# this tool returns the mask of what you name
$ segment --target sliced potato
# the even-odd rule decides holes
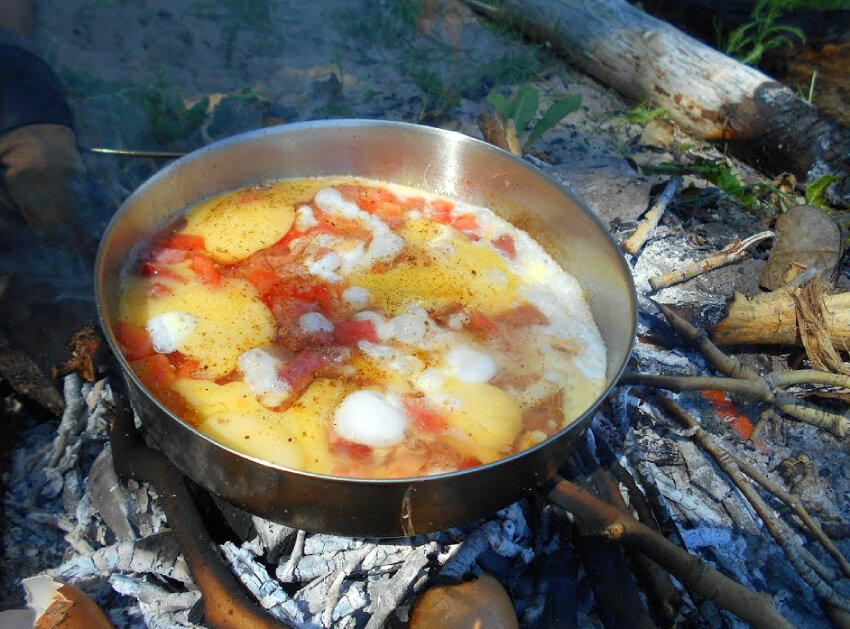
[[[280,240],[289,230],[295,218],[295,208],[272,189],[252,189],[226,193],[203,202],[194,208],[187,216],[187,225],[181,232],[203,237],[206,249],[217,262],[228,264],[242,260]]]
[[[221,444],[251,456],[284,466],[303,469],[305,462],[305,452],[295,437],[294,427],[286,413],[273,411],[262,406],[244,382],[236,381],[222,385],[202,380],[182,378],[175,382],[174,389],[186,399],[196,410],[202,421],[198,427],[201,432]]]
[[[321,378],[313,381],[297,403],[284,412],[287,424],[297,436],[305,452],[305,459],[303,467],[306,471],[317,473],[331,473],[334,459],[328,447],[328,431],[334,410],[349,391],[346,386],[335,380]]]
[[[145,302],[141,308],[136,309],[130,322],[142,326],[153,317],[168,312],[178,312],[190,314],[197,320],[197,325],[180,343],[178,351],[200,362],[199,374],[206,378],[215,379],[228,374],[234,369],[239,355],[246,350],[270,343],[274,338],[276,329],[273,317],[268,309],[262,302],[251,284],[242,280],[223,278],[219,286],[213,288],[193,282],[169,282],[171,293]]]
[[[219,443],[253,457],[286,467],[305,469],[305,452],[289,432],[280,429],[281,422],[285,421],[283,417],[276,417],[274,421],[268,421],[268,417],[262,417],[255,414],[235,414],[226,413],[213,416],[198,427],[200,431]]]

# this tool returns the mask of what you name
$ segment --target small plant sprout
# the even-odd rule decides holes
[[[725,39],[720,32],[719,25],[715,22],[715,28],[718,33],[718,43],[725,53],[736,58],[745,64],[756,65],[766,51],[787,44],[792,44],[794,40],[805,41],[805,36],[802,30],[793,26],[775,23],[784,8],[779,0],[757,0],[750,16],[750,21],[732,30]]]
[[[666,119],[668,115],[667,109],[663,107],[651,108],[649,103],[644,101],[630,109],[624,116],[627,121],[641,125],[645,125],[655,119]]]
[[[486,97],[487,101],[500,116],[505,124],[511,119],[518,135],[527,134],[522,145],[522,151],[526,152],[544,133],[556,125],[569,114],[575,112],[580,108],[582,100],[581,94],[571,95],[553,102],[535,121],[539,106],[539,91],[533,85],[523,84],[517,90],[513,99],[509,100],[499,92],[493,91]]]

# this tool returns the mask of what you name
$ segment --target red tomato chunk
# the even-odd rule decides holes
[[[334,338],[338,344],[349,346],[354,345],[359,341],[364,340],[373,343],[378,343],[379,341],[373,322],[368,320],[350,320],[337,323],[334,330]]]
[[[115,327],[115,332],[121,351],[126,358],[131,361],[140,359],[155,353],[149,334],[145,328],[122,322],[118,322]]]

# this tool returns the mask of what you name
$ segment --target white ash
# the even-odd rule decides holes
[[[201,599],[174,536],[170,533],[156,495],[145,483],[119,481],[115,475],[105,431],[105,415],[112,398],[107,382],[88,385],[71,375],[64,383],[69,406],[59,426],[33,426],[23,447],[16,451],[7,477],[5,550],[16,561],[13,588],[19,578],[43,571],[82,586],[106,609],[117,627],[198,627],[202,621]],[[222,544],[221,551],[234,573],[265,609],[297,627],[310,628],[341,627],[355,629],[380,626],[394,614],[399,622],[405,621],[416,595],[431,583],[467,579],[485,569],[494,573],[511,593],[524,626],[540,626],[546,601],[549,576],[534,569],[563,547],[556,532],[550,531],[549,507],[533,509],[523,501],[500,511],[490,519],[429,535],[393,540],[363,540],[301,531],[246,514],[240,536]],[[741,582],[773,594],[781,610],[800,627],[828,627],[812,595],[791,570],[778,547],[764,533],[759,520],[713,464],[681,430],[670,428],[670,423],[623,387],[612,396],[612,413],[601,412],[594,426],[608,436],[619,460],[643,482],[652,483],[677,531],[679,543],[708,559]],[[770,443],[770,451],[749,450],[730,437],[722,444],[783,483],[775,469],[797,443],[818,444],[818,457],[833,446],[829,440],[805,437],[806,430],[789,422],[781,429],[792,434],[787,447]],[[663,373],[675,364],[684,373],[701,373],[705,366],[688,352],[639,343],[637,357],[645,369]],[[812,487],[803,500],[817,511],[846,517],[847,499],[839,488],[825,481]],[[581,626],[597,626],[590,590],[580,577],[578,585]],[[692,395],[680,395],[678,401],[700,418],[707,418],[706,405]],[[722,615],[728,626],[739,626],[732,616]],[[843,466],[833,476],[846,480]],[[837,461],[837,452],[827,453],[827,460]]]

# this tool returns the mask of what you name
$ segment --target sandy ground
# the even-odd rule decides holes
[[[438,125],[479,136],[475,121],[491,88],[507,94],[524,80],[540,83],[542,105],[569,94],[583,93],[584,107],[545,137],[556,159],[591,153],[617,154],[616,120],[626,109],[622,102],[550,56],[546,50],[521,41],[520,33],[483,21],[457,2],[396,0],[391,2],[324,0],[310,3],[264,0],[166,0],[120,1],[43,0],[37,3],[35,45],[67,81],[82,147],[188,150],[216,139],[269,124],[333,117],[381,118]],[[90,157],[89,166],[109,183],[118,201],[162,163],[156,161]]]

